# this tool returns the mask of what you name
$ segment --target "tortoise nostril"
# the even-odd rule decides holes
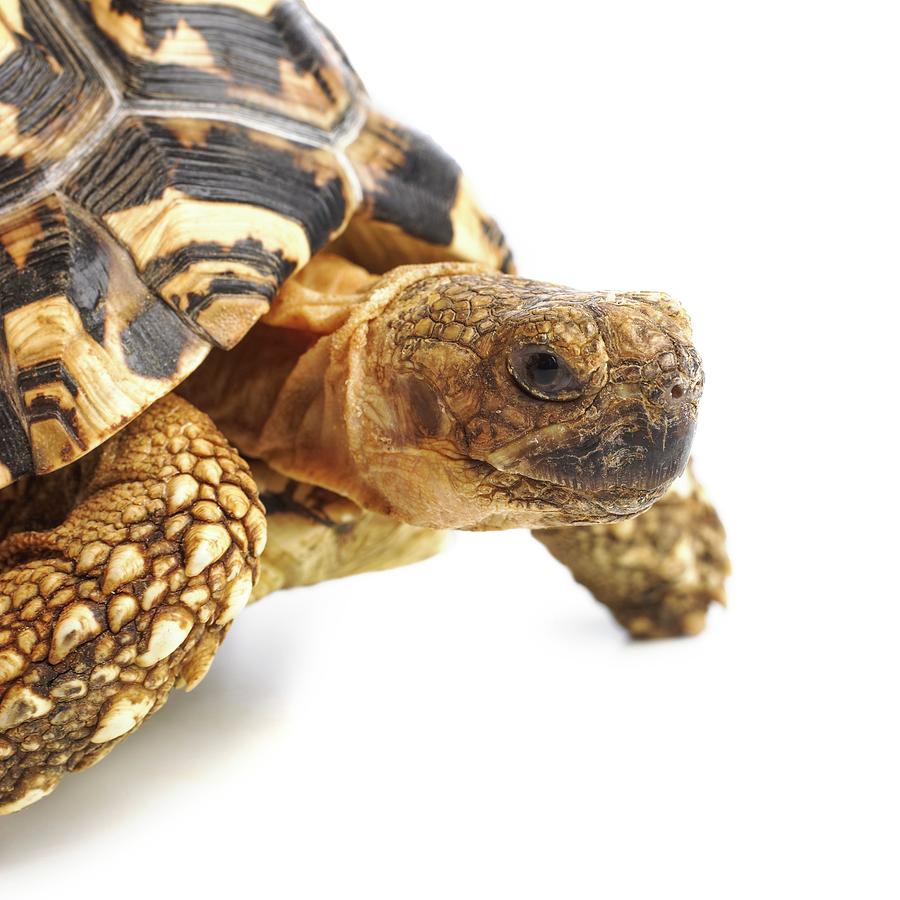
[[[684,388],[679,384],[675,384],[671,389],[671,396],[675,399],[679,399],[683,396],[684,392]]]

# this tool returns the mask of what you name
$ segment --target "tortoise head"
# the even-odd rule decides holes
[[[365,401],[357,407],[365,421],[364,459],[358,469],[385,499],[392,513],[417,524],[462,528],[535,527],[616,521],[640,513],[660,497],[687,464],[703,382],[700,360],[691,342],[690,322],[678,303],[661,293],[583,294],[554,285],[471,269],[425,277],[400,290],[369,325],[365,351]]]

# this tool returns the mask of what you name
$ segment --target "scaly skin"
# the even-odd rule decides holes
[[[164,703],[173,687],[192,688],[202,679],[233,618],[249,599],[265,540],[266,522],[248,467],[206,416],[179,398],[167,396],[67,475],[68,488],[56,496],[76,499],[76,505],[61,523],[42,531],[19,531],[47,512],[40,499],[52,492],[32,484],[34,502],[22,514],[0,513],[7,536],[0,544],[0,813],[14,812],[49,793],[65,773],[93,765]],[[55,513],[65,514],[57,498]]]
[[[320,487],[296,482],[279,475],[259,461],[252,461],[252,472],[267,511],[268,531],[267,549],[261,560],[260,576],[253,594],[252,603],[279,589],[308,585],[356,574],[408,565],[428,558],[441,550],[444,543],[444,532],[416,527],[359,507],[352,502]]]
[[[534,535],[558,560],[570,568],[575,579],[588,588],[599,602],[605,604],[634,638],[651,638],[698,634],[704,627],[708,607],[714,602],[725,603],[724,581],[730,571],[723,526],[690,467],[655,505],[634,519],[613,525],[535,530]]]

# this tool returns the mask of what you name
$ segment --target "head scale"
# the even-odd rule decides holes
[[[659,498],[683,469],[688,458],[703,381],[699,358],[691,343],[689,321],[679,305],[663,293],[581,294],[558,286],[471,269],[454,274],[433,274],[401,289],[369,327],[365,350],[365,393],[359,408],[370,438],[356,443],[365,457],[358,469],[382,495],[393,513],[418,524],[467,528],[532,527],[615,521],[639,513]]]

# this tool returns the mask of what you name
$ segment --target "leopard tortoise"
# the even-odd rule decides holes
[[[65,773],[93,765],[164,703],[172,687],[192,688],[202,679],[230,623],[248,601],[278,588],[419,560],[437,550],[441,529],[530,528],[636,637],[696,633],[712,600],[720,600],[727,565],[718,518],[686,467],[703,377],[684,311],[663,293],[584,293],[516,277],[501,231],[477,206],[457,165],[427,138],[376,112],[335,40],[297,0],[0,0],[0,810],[13,812],[49,793]]]

